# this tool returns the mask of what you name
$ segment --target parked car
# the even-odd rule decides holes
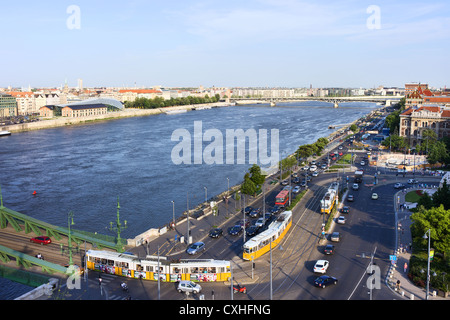
[[[327,270],[329,266],[329,261],[325,260],[318,260],[315,264],[313,270],[316,273],[326,273]]]
[[[328,244],[327,244],[324,249],[324,253],[328,255],[331,254],[335,253],[334,252],[334,247],[335,249],[334,245]]]
[[[235,235],[240,235],[243,230],[243,227],[240,225],[235,225],[229,229],[229,234],[232,235],[237,236]]]
[[[52,242],[50,237],[46,236],[36,236],[38,237],[31,238],[30,241],[31,242],[37,243],[42,245],[46,244],[50,244]]]
[[[178,284],[177,290],[181,293],[182,292],[191,292],[195,294],[199,293],[201,290],[202,289],[200,285],[192,281],[186,280],[181,280]]]
[[[209,235],[212,238],[218,238],[223,235],[223,230],[220,228],[215,228],[210,230]]]
[[[315,279],[314,284],[317,287],[325,288],[328,285],[333,284],[337,284],[338,280],[334,277],[326,275],[323,275]]]
[[[371,199],[372,197],[373,200],[377,200],[378,198],[378,194],[376,193],[372,193]]]
[[[339,232],[333,232],[331,235],[330,240],[334,242],[339,242],[341,237]]]
[[[188,247],[186,251],[187,253],[192,255],[195,254],[199,253],[201,251],[205,251],[206,249],[205,244],[202,242],[195,242]]]

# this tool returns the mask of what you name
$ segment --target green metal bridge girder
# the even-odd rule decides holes
[[[0,245],[0,260],[5,263],[11,261],[12,256],[16,261],[18,266],[22,266],[26,268],[29,268],[34,265],[41,267],[43,271],[51,274],[56,272],[57,273],[67,274],[67,268],[35,257],[14,250]]]
[[[6,228],[9,223],[17,232],[25,231],[26,234],[32,232],[38,236],[42,234],[41,230],[44,230],[46,235],[59,241],[63,236],[69,236],[69,228],[60,227],[47,223],[26,215],[7,208],[1,205],[0,206],[0,228]],[[72,229],[70,233],[72,241],[79,245],[85,242],[95,245],[99,248],[108,248],[116,250],[122,248],[122,245],[118,245],[117,243],[93,236],[90,236]],[[23,225],[25,230],[22,230],[21,224]]]

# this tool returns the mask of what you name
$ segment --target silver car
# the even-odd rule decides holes
[[[196,294],[200,292],[202,288],[201,287],[200,285],[191,281],[185,280],[181,280],[183,281],[180,281],[177,288],[178,292],[191,292]]]
[[[205,244],[202,242],[197,242],[192,244],[187,248],[186,252],[189,254],[195,254],[201,251],[203,251],[207,248],[205,248]]]

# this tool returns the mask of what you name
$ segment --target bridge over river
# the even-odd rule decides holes
[[[339,103],[348,102],[370,102],[381,103],[389,107],[393,103],[398,103],[403,96],[350,96],[348,97],[286,97],[282,98],[278,97],[244,98],[230,98],[230,102],[233,102],[237,104],[269,104],[272,106],[276,106],[277,103],[284,102],[312,101],[319,101],[332,103],[336,109],[339,105]]]

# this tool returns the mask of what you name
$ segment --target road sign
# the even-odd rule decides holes
[[[397,256],[395,255],[391,255],[390,254],[389,259],[394,262],[397,261]]]

